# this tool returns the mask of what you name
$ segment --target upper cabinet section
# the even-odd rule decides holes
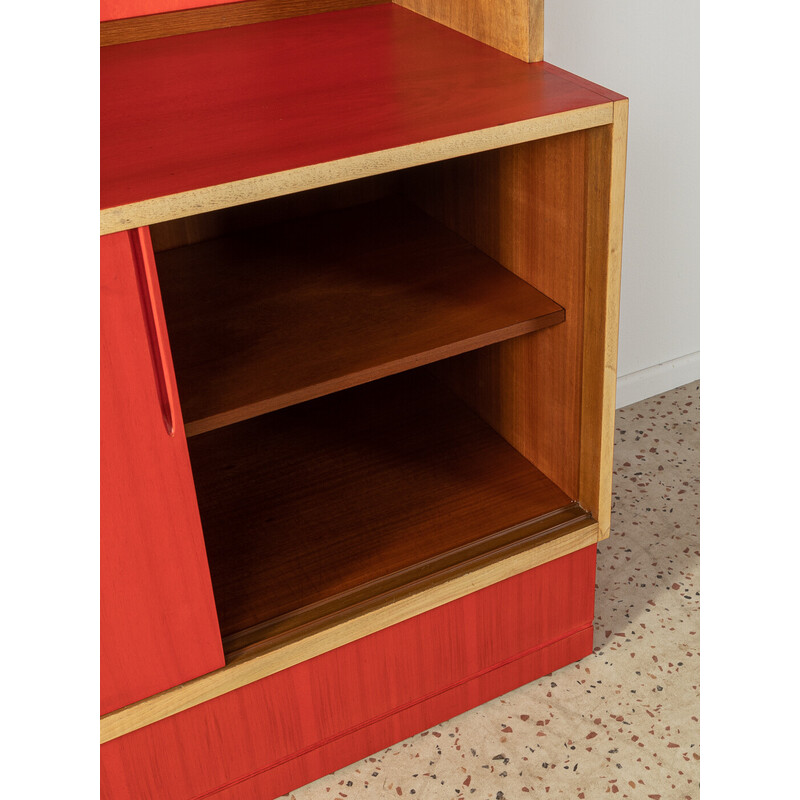
[[[101,49],[101,233],[106,233],[535,139],[612,122],[615,94],[542,62],[529,64],[392,3],[105,47]]]

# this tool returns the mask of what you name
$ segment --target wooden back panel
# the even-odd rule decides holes
[[[567,309],[564,324],[478,350],[435,366],[441,376],[500,434],[599,521],[602,539],[609,536],[614,426],[614,416],[628,100],[615,99],[613,124],[488,152],[410,171],[406,191],[422,208]]]
[[[409,175],[408,191],[419,206],[566,309],[566,321],[559,326],[466,354],[437,366],[442,376],[488,423],[573,499],[579,498],[579,472],[585,254],[584,231],[585,133],[578,132],[478,154],[421,169]]]
[[[527,62],[543,61],[544,19],[544,0],[470,0],[466,2],[453,2],[449,0],[392,0],[397,4],[409,9]]]

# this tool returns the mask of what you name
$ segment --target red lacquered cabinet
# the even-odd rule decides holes
[[[513,0],[515,14],[503,14],[491,3],[260,0],[190,9],[191,2],[144,1],[102,5],[101,48],[101,783],[103,798],[273,798],[591,653],[596,542],[609,534],[617,325],[627,111],[626,98],[541,61],[541,1]]]

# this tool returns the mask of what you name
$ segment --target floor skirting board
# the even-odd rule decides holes
[[[616,407],[621,408],[643,399],[648,398],[699,379],[700,375],[700,352],[693,353],[628,374],[618,377],[617,382]]]

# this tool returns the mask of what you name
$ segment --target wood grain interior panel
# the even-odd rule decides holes
[[[444,387],[425,379],[424,371],[417,370],[336,394],[189,439],[190,453],[223,638],[342,593],[571,504],[570,499]]]
[[[541,61],[543,57],[544,25],[544,0],[471,0],[467,2],[453,2],[449,0],[392,0],[397,4],[409,9],[527,62]]]
[[[283,222],[254,231],[165,252],[159,255],[159,270],[186,430],[190,436],[351,386],[562,322],[564,309],[410,204],[390,200]]]
[[[585,138],[583,131],[479,154],[409,171],[406,192],[419,206],[566,309],[566,323],[531,336],[521,337],[444,362],[436,368],[462,398],[518,450],[541,469],[574,500],[579,495],[580,411],[583,349],[585,182]]]

